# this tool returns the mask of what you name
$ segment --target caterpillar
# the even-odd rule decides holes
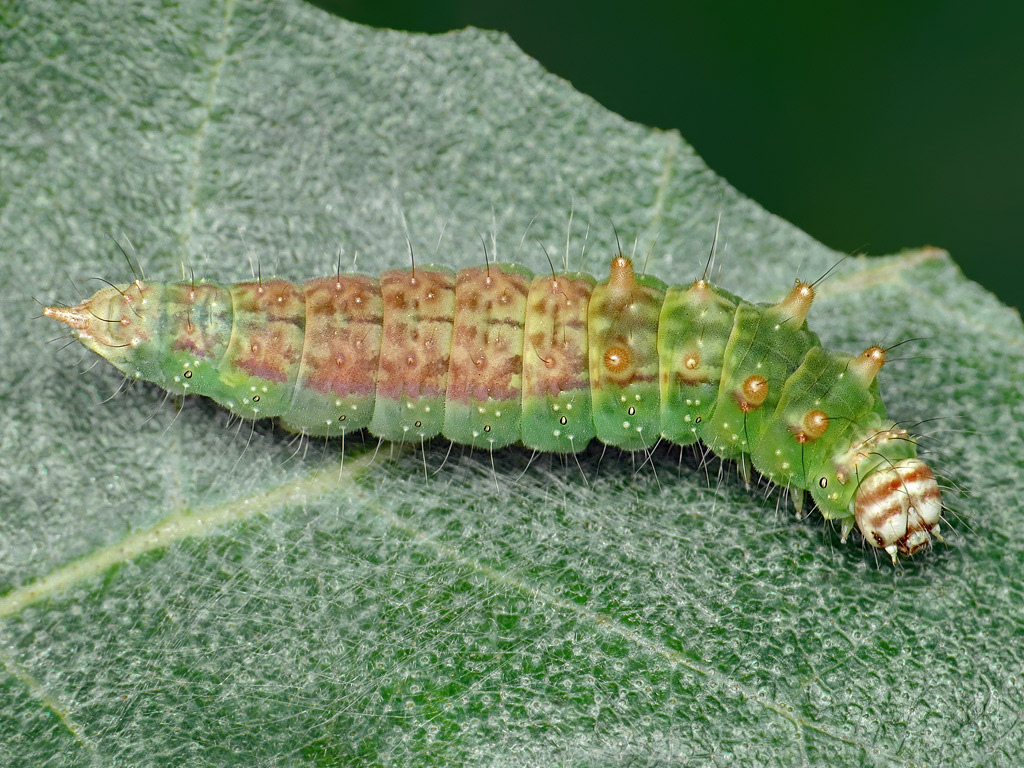
[[[825,350],[805,321],[815,295],[814,284],[799,281],[780,303],[759,305],[745,301],[702,278],[688,285],[668,285],[655,277],[638,273],[620,251],[603,283],[579,271],[533,275],[522,266],[498,263],[452,271],[433,266],[385,271],[379,278],[342,272],[298,285],[280,278],[227,284],[203,281],[111,283],[77,306],[47,306],[43,314],[73,328],[82,344],[134,379],[148,380],[173,393],[205,395],[246,420],[275,417],[285,429],[313,436],[341,436],[363,428],[385,441],[427,440],[440,435],[456,443],[495,449],[518,443],[536,451],[576,453],[595,440],[629,451],[650,450],[662,439],[683,446],[701,442],[720,458],[738,460],[746,480],[752,467],[769,480],[789,490],[799,513],[807,491],[824,518],[839,521],[844,543],[855,525],[869,545],[884,550],[894,563],[940,540],[942,501],[937,481],[906,430],[887,418],[876,377],[885,361],[886,351],[874,345],[855,357]]]

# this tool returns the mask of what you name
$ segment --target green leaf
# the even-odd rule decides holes
[[[108,5],[40,2],[5,4],[0,16],[0,358],[0,765],[342,765],[1015,764],[1024,746],[1020,487],[1024,340],[1020,318],[962,276],[944,252],[924,249],[881,260],[848,259],[828,278],[810,321],[828,345],[846,350],[922,336],[881,378],[891,413],[932,437],[930,461],[973,493],[952,503],[950,544],[894,568],[819,521],[795,521],[788,503],[761,486],[747,492],[734,469],[664,448],[649,461],[594,448],[576,462],[509,449],[490,456],[441,443],[403,449],[350,438],[343,472],[338,443],[297,441],[269,424],[236,424],[205,400],[176,403],[146,384],[119,394],[119,375],[63,343],[32,301],[77,300],[72,280],[91,294],[90,278],[131,279],[108,233],[133,243],[149,277],[245,278],[251,265],[297,280],[352,264],[367,272],[407,264],[407,233],[419,259],[459,266],[482,261],[481,232],[493,256],[547,270],[538,239],[558,259],[568,246],[571,265],[603,274],[615,243],[609,218],[649,271],[675,283],[698,277],[720,212],[724,239],[715,279],[749,300],[779,297],[798,274],[815,279],[839,256],[758,207],[709,171],[679,136],[628,123],[543,71],[502,36],[473,30],[432,37],[368,30],[294,2]]]

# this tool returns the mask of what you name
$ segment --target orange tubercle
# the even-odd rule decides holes
[[[796,441],[802,444],[813,442],[822,436],[827,431],[829,424],[828,416],[823,412],[819,410],[810,410],[803,415],[801,422],[795,433]]]
[[[627,369],[631,363],[630,355],[628,350],[619,346],[614,346],[607,349],[604,356],[604,363],[606,368],[613,373],[619,373]]]
[[[813,285],[806,283],[798,282],[786,297],[775,306],[791,318],[796,319],[799,323],[803,322],[814,300],[815,292]]]
[[[635,286],[634,273],[632,264],[630,260],[621,255],[612,260],[609,281],[609,285],[616,290],[623,291],[631,291]]]
[[[871,383],[885,363],[885,354],[884,350],[877,346],[872,346],[851,361],[850,365],[850,369],[853,374],[866,385]]]
[[[742,386],[742,395],[738,400],[741,410],[747,412],[759,408],[765,401],[768,395],[769,389],[769,383],[765,378],[759,375],[752,375],[745,379]]]

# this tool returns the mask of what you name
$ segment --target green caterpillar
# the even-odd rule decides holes
[[[453,271],[435,267],[387,271],[378,278],[342,273],[298,285],[279,279],[233,284],[142,281],[104,288],[78,307],[47,307],[45,315],[72,326],[82,343],[134,379],[144,379],[174,393],[206,395],[245,419],[277,417],[286,429],[317,436],[337,436],[364,428],[385,441],[424,440],[440,435],[458,443],[494,449],[518,443],[538,451],[579,452],[593,439],[627,450],[649,450],[661,439],[683,446],[700,441],[721,458],[738,459],[748,478],[750,466],[792,492],[798,511],[808,490],[825,518],[841,520],[843,540],[856,524],[867,542],[896,558],[926,548],[939,534],[942,502],[937,482],[906,431],[888,419],[875,381],[886,354],[876,346],[855,357],[824,350],[804,320],[814,298],[814,286],[799,282],[784,300],[774,305],[750,304],[700,278],[689,286],[669,286],[654,277],[635,274],[630,260],[618,255],[604,283],[582,273],[537,275],[513,264],[492,264]]]

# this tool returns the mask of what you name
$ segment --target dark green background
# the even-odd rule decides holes
[[[322,0],[317,4],[349,19],[375,25],[434,32],[470,25],[506,30],[525,51],[612,110],[641,123],[679,130],[711,167],[745,193],[830,246],[843,251],[882,254],[928,243],[948,249],[967,274],[1018,308],[1024,307],[1024,275],[1020,232],[1024,195],[1024,56],[1021,52],[1024,11],[1022,3],[874,2],[844,4],[724,2],[475,2],[471,0],[435,0],[429,3]]]

